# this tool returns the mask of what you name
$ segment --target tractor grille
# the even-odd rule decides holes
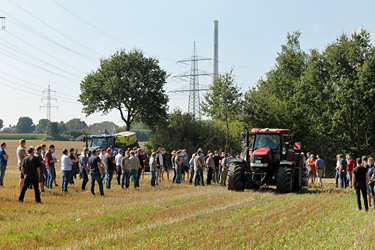
[[[268,165],[268,155],[252,155],[251,160],[250,166],[253,167],[267,167]]]

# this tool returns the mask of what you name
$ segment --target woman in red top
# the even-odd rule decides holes
[[[352,180],[352,176],[354,165],[354,160],[352,158],[351,154],[347,154],[346,156],[347,164],[347,179],[349,182],[349,187],[352,188],[353,186]]]

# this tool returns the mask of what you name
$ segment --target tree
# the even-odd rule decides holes
[[[87,124],[83,121],[82,121],[78,118],[74,118],[70,120],[66,123],[66,126],[67,130],[79,130],[88,128]]]
[[[158,59],[150,58],[146,58],[140,50],[133,50],[126,53],[125,50],[119,50],[112,55],[107,59],[102,59],[98,70],[87,75],[80,85],[81,92],[79,101],[84,105],[83,111],[87,116],[97,112],[107,113],[114,109],[119,111],[121,118],[126,123],[126,129],[130,130],[132,122],[142,122],[152,129],[156,127],[160,119],[166,118],[166,114],[168,98],[163,88],[166,82],[167,74],[159,65]]]
[[[0,119],[0,129],[4,128],[3,127],[3,121],[4,120]]]
[[[58,123],[58,127],[61,134],[64,133],[68,130],[65,123],[63,122],[65,121],[61,121]]]
[[[30,133],[34,132],[35,128],[35,126],[31,118],[27,117],[20,117],[15,128],[15,132],[18,133]]]
[[[56,122],[51,122],[47,125],[46,132],[46,139],[51,140],[59,140],[61,136],[58,128],[58,123]]]
[[[229,145],[230,130],[230,126],[231,122],[239,118],[239,114],[241,113],[242,103],[242,94],[237,86],[234,82],[234,78],[232,75],[232,71],[223,75],[221,75],[217,78],[212,86],[210,86],[210,91],[205,94],[204,99],[205,99],[202,103],[201,108],[204,114],[206,114],[216,120],[221,121],[224,123],[226,130],[226,139],[225,150],[227,150]]]
[[[39,134],[44,134],[46,130],[47,126],[48,125],[50,121],[47,119],[40,119],[38,123],[35,128],[35,132]]]

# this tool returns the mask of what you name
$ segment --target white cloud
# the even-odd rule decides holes
[[[318,24],[314,24],[313,29],[314,27],[314,31],[323,31],[327,28],[326,27]]]

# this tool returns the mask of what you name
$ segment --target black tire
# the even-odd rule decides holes
[[[277,191],[280,193],[287,193],[292,191],[292,169],[286,167],[280,166],[277,171],[277,184],[276,182],[277,187]]]
[[[229,166],[227,183],[228,185],[228,190],[239,191],[243,191],[244,189],[244,184],[242,180],[242,171],[241,164],[237,163],[233,163]]]

